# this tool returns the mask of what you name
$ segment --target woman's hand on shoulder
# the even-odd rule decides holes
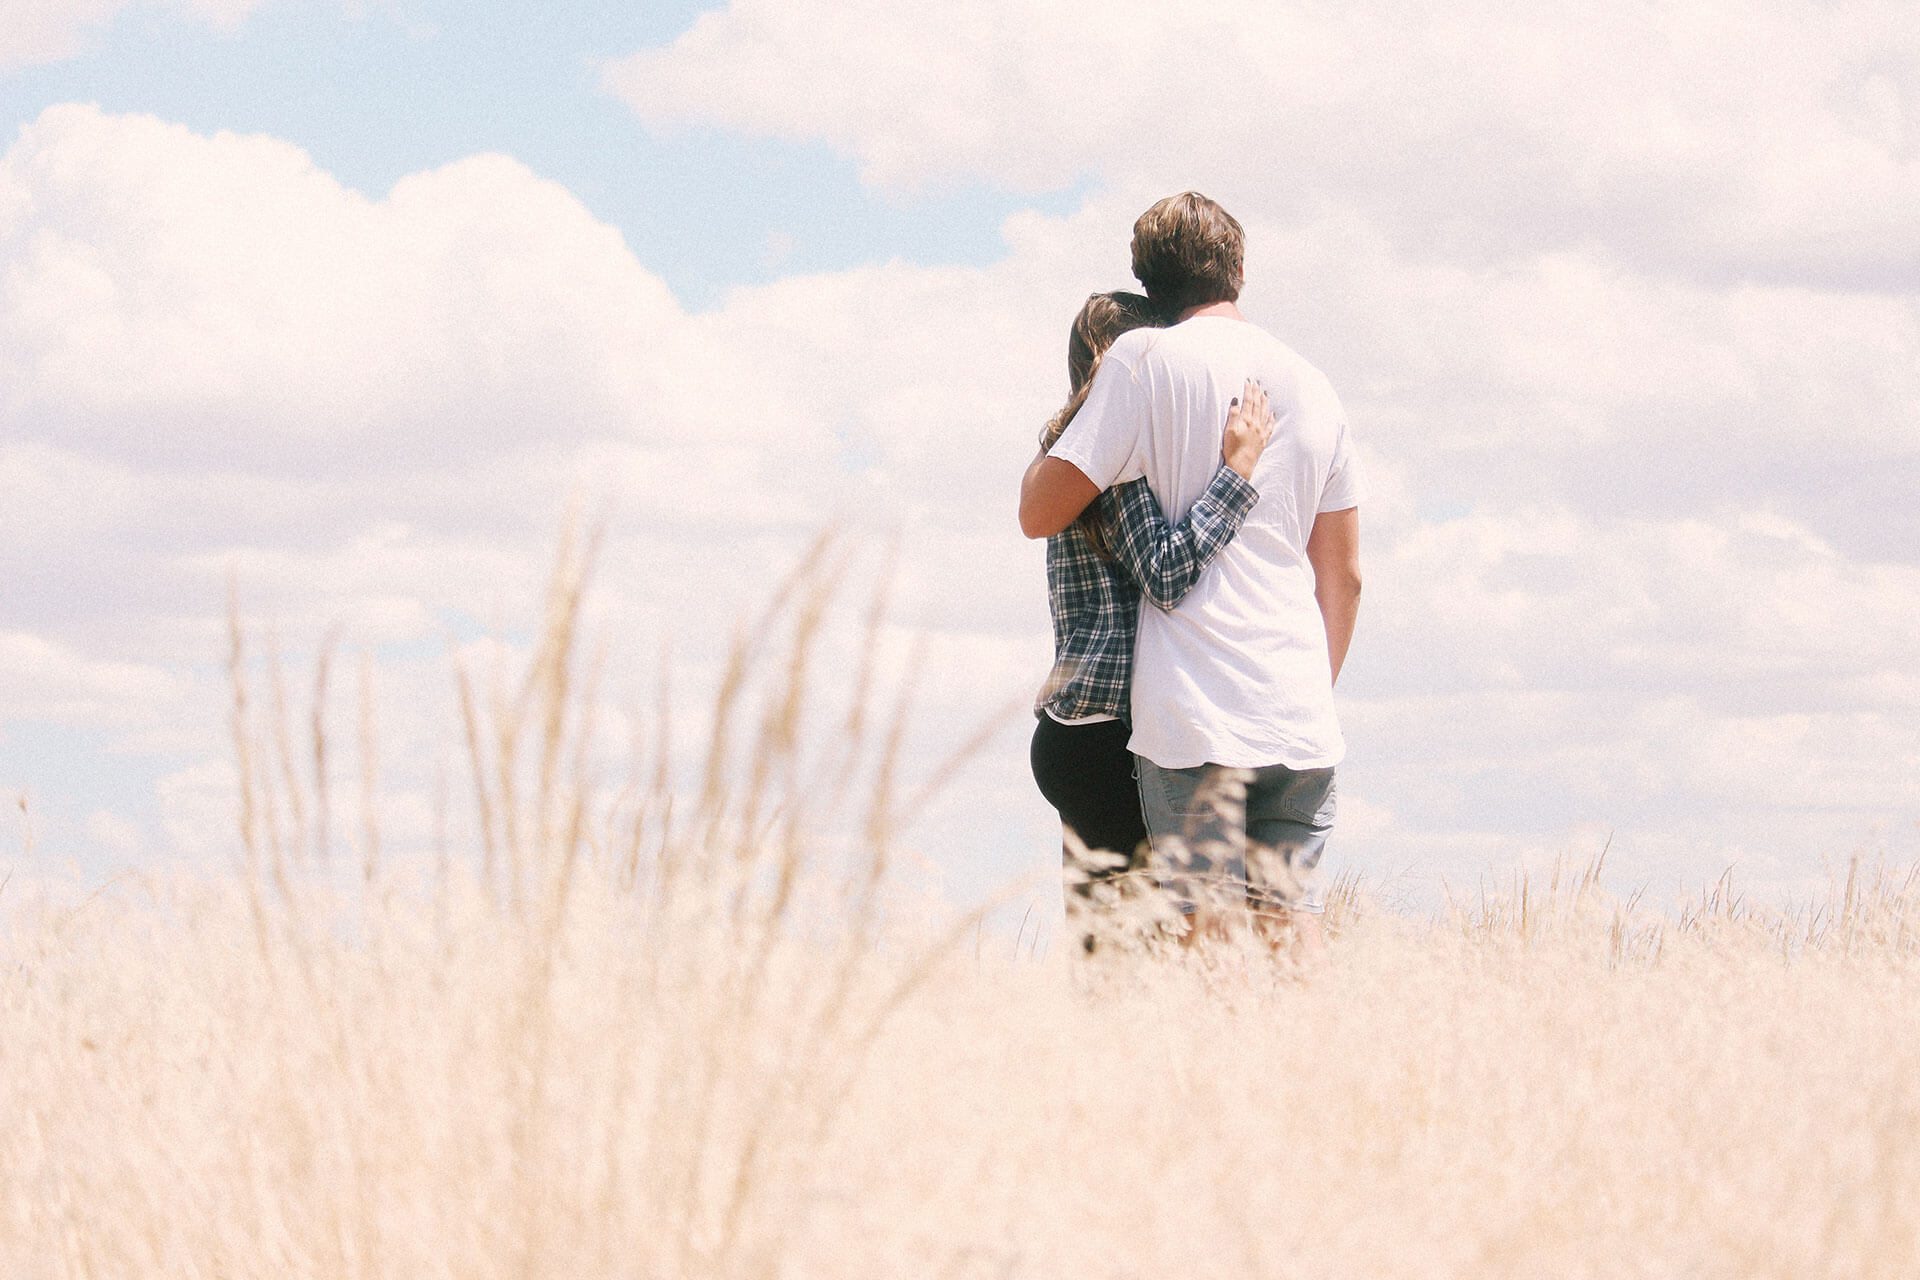
[[[1274,421],[1264,390],[1253,379],[1247,379],[1241,396],[1232,402],[1223,437],[1222,457],[1226,465],[1244,478],[1250,480],[1254,467],[1271,437]]]

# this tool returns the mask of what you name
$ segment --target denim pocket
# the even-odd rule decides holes
[[[1167,812],[1176,818],[1189,819],[1211,810],[1205,784],[1210,766],[1201,766],[1178,769],[1157,768],[1163,799]]]
[[[1302,771],[1295,776],[1279,806],[1281,817],[1316,828],[1330,827],[1334,821],[1337,805],[1337,791],[1334,769]]]

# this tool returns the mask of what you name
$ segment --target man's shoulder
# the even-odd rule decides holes
[[[1197,317],[1163,329],[1139,329],[1120,335],[1106,357],[1125,368],[1133,377],[1177,382],[1213,379],[1225,373],[1236,386],[1239,377],[1256,376],[1274,394],[1337,412],[1339,401],[1327,376],[1280,338],[1252,322],[1222,317]]]
[[[1216,351],[1222,358],[1241,362],[1266,384],[1270,394],[1285,388],[1300,398],[1317,403],[1338,403],[1331,382],[1323,372],[1282,339],[1254,323],[1227,321],[1210,332],[1196,333],[1198,355]]]
[[[1152,349],[1155,354],[1175,361],[1204,361],[1212,359],[1251,360],[1258,362],[1304,363],[1286,344],[1265,329],[1249,321],[1215,316],[1193,318],[1159,332],[1162,338]]]

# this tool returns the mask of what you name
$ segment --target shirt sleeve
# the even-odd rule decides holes
[[[1360,463],[1353,449],[1349,431],[1343,421],[1340,427],[1330,470],[1317,510],[1321,513],[1350,509],[1359,505],[1364,497],[1364,486]]]
[[[1111,349],[1097,369],[1086,400],[1049,453],[1075,466],[1102,490],[1144,474],[1141,443],[1148,425],[1150,407],[1144,387],[1129,364]]]
[[[1202,571],[1235,536],[1258,498],[1256,489],[1222,462],[1208,486],[1179,523],[1170,526],[1144,478],[1113,487],[1102,499],[1109,524],[1109,544],[1116,558],[1140,586],[1145,597],[1164,612],[1173,609],[1193,586]]]

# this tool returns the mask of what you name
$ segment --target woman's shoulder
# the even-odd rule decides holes
[[[1118,335],[1113,341],[1102,358],[1103,363],[1117,363],[1131,370],[1137,369],[1142,362],[1147,359],[1167,330],[1148,326],[1129,330]]]

